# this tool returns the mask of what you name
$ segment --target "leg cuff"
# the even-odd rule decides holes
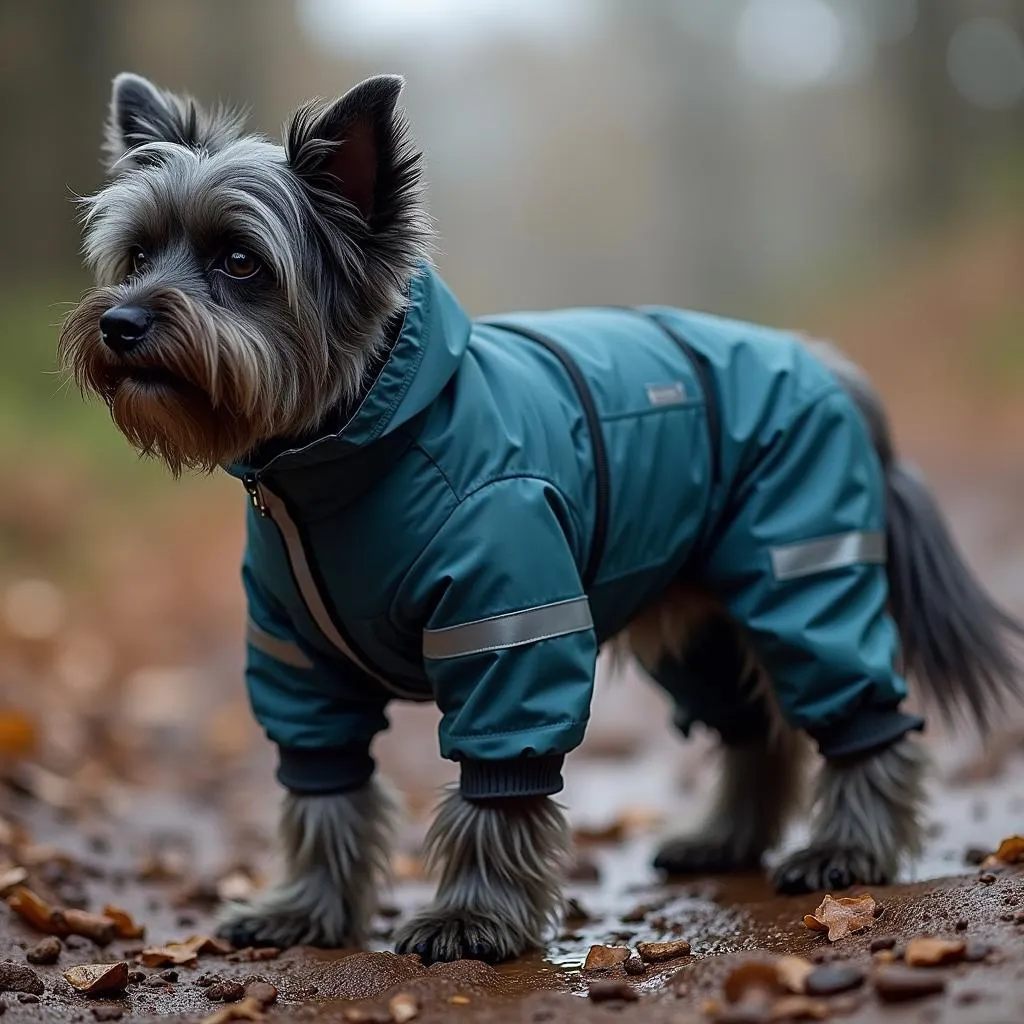
[[[828,759],[862,754],[889,745],[909,731],[922,731],[926,721],[920,716],[906,714],[895,709],[876,709],[859,710],[853,717],[828,726],[809,731],[812,737],[818,744],[821,754]]]
[[[375,763],[367,746],[359,744],[334,747],[315,748],[279,747],[278,781],[291,792],[310,795],[341,793],[361,788],[369,782],[375,770]]]
[[[548,795],[559,792],[563,787],[561,771],[565,755],[557,754],[490,761],[462,760],[461,765],[460,794],[465,798],[478,800]]]

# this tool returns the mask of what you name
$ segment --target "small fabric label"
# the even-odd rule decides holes
[[[680,380],[671,383],[661,384],[646,384],[646,391],[649,402],[653,406],[673,405],[685,402],[687,398],[685,386]]]

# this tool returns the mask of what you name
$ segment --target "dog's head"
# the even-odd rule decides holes
[[[210,469],[240,457],[267,439],[310,431],[358,392],[364,372],[382,345],[386,319],[402,308],[409,278],[429,248],[430,230],[421,199],[419,156],[408,140],[405,118],[396,108],[403,80],[389,75],[368,79],[334,102],[312,101],[293,114],[282,146],[243,131],[242,117],[225,109],[204,111],[191,98],[175,96],[132,74],[115,78],[105,145],[110,180],[100,192],[83,200],[84,253],[97,285],[68,317],[61,334],[58,356],[82,388],[106,400],[116,425],[141,452],[161,457],[175,473],[186,467]]]

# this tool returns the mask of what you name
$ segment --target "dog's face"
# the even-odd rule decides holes
[[[283,147],[243,132],[241,118],[227,110],[203,111],[190,99],[176,97],[131,74],[116,77],[105,142],[111,179],[99,193],[84,200],[85,256],[98,285],[69,316],[61,333],[59,356],[82,388],[106,400],[116,425],[141,452],[161,457],[175,473],[188,466],[209,469],[239,458],[269,438],[307,432],[356,394],[388,317],[402,307],[407,281],[429,246],[429,223],[421,203],[418,154],[408,143],[404,118],[395,111],[402,79],[386,76],[369,79],[333,103],[311,102],[293,115]]]

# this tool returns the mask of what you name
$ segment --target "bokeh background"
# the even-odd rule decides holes
[[[222,98],[250,107],[252,125],[276,136],[290,111],[311,95],[335,96],[371,72],[398,71],[408,79],[405,102],[426,158],[431,208],[440,228],[442,270],[472,313],[579,303],[674,302],[831,336],[869,370],[889,403],[900,447],[933,479],[972,563],[1004,603],[1024,611],[1024,4],[1021,0],[510,0],[0,0],[0,226],[0,742],[5,780],[57,807],[132,807],[139,785],[263,809],[269,790],[270,757],[248,715],[240,677],[243,610],[238,582],[243,494],[236,483],[217,477],[171,482],[159,467],[139,463],[98,406],[84,404],[55,371],[58,322],[84,287],[72,197],[100,187],[99,141],[112,75],[127,68],[206,100]],[[570,769],[570,797],[609,806],[608,788],[642,779],[646,795],[697,777],[696,761],[669,734],[660,697],[602,674],[590,753],[623,752],[645,771]],[[435,763],[432,710],[400,711],[382,756],[395,775],[433,782],[449,770]],[[1021,730],[1011,721],[981,744],[968,740],[960,772],[990,774],[1021,745]]]

